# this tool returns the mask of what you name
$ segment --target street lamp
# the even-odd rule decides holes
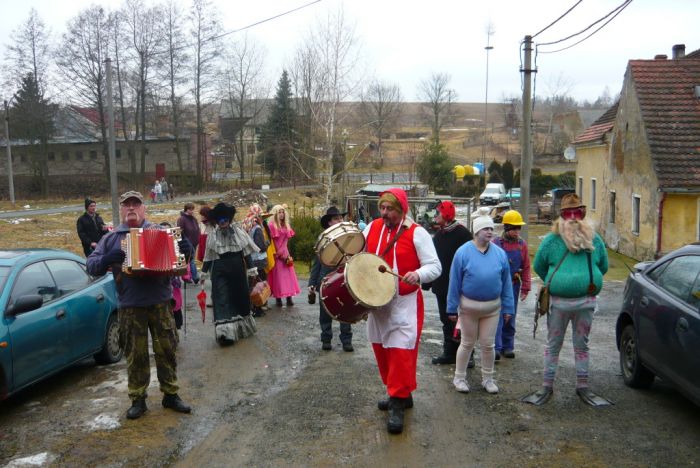
[[[482,177],[483,181],[482,186],[482,190],[486,184],[486,167],[485,163],[486,153],[486,138],[488,122],[488,90],[489,68],[489,52],[494,48],[490,44],[490,38],[494,33],[492,24],[490,22],[487,28],[487,46],[485,47],[486,53],[486,72],[485,87],[484,130],[482,145]]]
[[[13,209],[15,208],[15,197],[13,175],[13,169],[10,138],[9,131],[9,112],[8,101],[4,99],[5,117],[5,124],[4,124],[6,144],[7,162],[9,185],[10,202]]]

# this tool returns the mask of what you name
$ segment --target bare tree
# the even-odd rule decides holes
[[[563,149],[568,145],[569,139],[565,134],[561,132],[557,135],[554,134],[554,119],[559,116],[567,112],[575,110],[577,106],[576,101],[569,95],[574,84],[560,73],[559,75],[550,80],[546,83],[547,97],[543,100],[541,104],[545,111],[547,116],[547,128],[540,153],[554,152],[563,153]],[[553,148],[548,148],[553,140],[556,143]]]
[[[158,7],[152,7],[146,6],[143,0],[126,0],[123,12],[127,32],[130,38],[130,42],[128,52],[137,77],[136,88],[137,102],[135,119],[136,123],[136,140],[140,140],[140,174],[145,174],[146,152],[146,114],[147,98],[152,79],[149,74],[153,65],[154,57],[163,38],[161,29],[157,26],[162,15],[162,10]]]
[[[79,106],[91,108],[97,110],[98,123],[103,149],[105,175],[108,169],[107,130],[105,103],[106,85],[103,64],[108,55],[109,43],[107,16],[103,8],[94,5],[83,10],[76,16],[68,21],[67,29],[56,52],[57,58],[57,64],[62,75],[66,98]],[[86,136],[92,136],[89,132]]]
[[[23,23],[12,33],[11,38],[12,43],[7,47],[6,60],[6,81],[11,88],[17,88],[26,77],[26,73],[32,73],[42,93],[46,91],[46,82],[51,60],[50,41],[50,34],[35,8],[31,8],[28,19]]]
[[[269,87],[265,81],[264,68],[265,50],[246,35],[231,45],[225,55],[225,62],[220,83],[222,94],[225,98],[223,112],[230,117],[246,121],[249,126],[255,126],[262,110],[265,106]],[[237,134],[238,141],[234,143],[234,154],[239,164],[240,178],[244,179],[246,158],[245,124]]]
[[[324,138],[324,159],[326,170],[324,185],[326,189],[326,204],[330,201],[334,181],[343,174],[343,170],[334,174],[333,165],[333,157],[336,144],[336,133],[338,125],[349,113],[339,114],[339,103],[351,97],[360,84],[358,71],[359,57],[359,45],[354,26],[348,23],[341,7],[336,13],[329,13],[324,21],[320,21],[308,35],[306,42],[309,46],[307,50],[307,59],[315,60],[314,86],[316,90],[310,93],[316,101],[310,103],[309,108],[314,121],[322,130]]]
[[[191,25],[190,33],[193,40],[193,93],[195,102],[197,154],[196,158],[197,166],[196,173],[201,183],[205,158],[203,111],[215,98],[215,78],[218,72],[216,62],[220,55],[220,42],[221,26],[217,19],[219,16],[210,0],[193,0],[189,17]]]
[[[385,132],[395,125],[400,115],[402,100],[399,86],[395,84],[390,84],[374,81],[363,91],[361,99],[360,109],[366,124],[370,129],[372,134],[377,140],[379,160],[379,165],[383,167],[383,153],[382,142]]]
[[[6,62],[6,82],[9,89],[17,90],[14,103],[15,109],[13,120],[16,128],[12,130],[15,136],[24,138],[32,143],[33,151],[32,162],[36,169],[41,189],[42,195],[48,195],[48,141],[53,135],[55,129],[52,121],[56,106],[50,103],[46,95],[50,57],[50,35],[36,10],[32,8],[26,21],[19,26],[11,35],[11,44],[7,47]]]
[[[434,141],[439,145],[440,131],[445,121],[449,116],[451,107],[457,98],[457,92],[449,87],[451,79],[450,74],[442,73],[432,73],[430,77],[420,82],[418,91],[419,97],[429,111],[431,116],[431,124]]]
[[[161,58],[159,70],[168,92],[168,97],[170,108],[171,131],[175,140],[175,148],[179,172],[183,171],[182,151],[180,143],[183,93],[181,89],[186,80],[184,72],[186,64],[189,60],[186,50],[182,45],[185,41],[185,35],[181,26],[183,22],[183,17],[174,0],[168,0],[163,7],[163,34],[166,45],[166,51]]]

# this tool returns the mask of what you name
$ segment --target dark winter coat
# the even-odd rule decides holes
[[[81,242],[86,258],[92,251],[91,242],[99,242],[106,232],[103,228],[105,224],[99,214],[95,213],[94,217],[89,215],[86,210],[83,215],[79,217],[76,223],[77,232]]]
[[[183,235],[185,238],[189,240],[192,245],[195,249],[198,245],[200,237],[200,230],[199,223],[195,217],[186,213],[183,210],[176,222],[176,225],[182,229]]]
[[[433,241],[439,259],[442,267],[442,272],[440,276],[432,282],[432,292],[437,295],[442,296],[446,296],[448,292],[449,282],[449,276],[453,258],[458,248],[473,238],[472,233],[464,226],[458,222],[454,222],[434,234]]]

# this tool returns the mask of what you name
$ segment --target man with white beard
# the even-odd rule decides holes
[[[545,284],[549,283],[551,303],[547,321],[548,335],[544,355],[543,388],[522,398],[524,402],[541,405],[547,402],[553,393],[553,386],[559,358],[568,325],[571,321],[576,372],[576,394],[586,403],[592,406],[602,406],[610,404],[608,400],[593,393],[588,386],[588,371],[589,365],[588,342],[594,314],[597,309],[597,295],[602,288],[603,276],[608,270],[607,250],[602,239],[595,231],[592,224],[586,218],[586,208],[576,194],[567,194],[562,198],[560,216],[553,223],[552,232],[545,237],[536,254],[533,265],[535,271]]]

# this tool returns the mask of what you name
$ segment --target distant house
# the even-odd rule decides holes
[[[50,176],[71,175],[100,175],[106,172],[105,144],[101,135],[99,113],[94,109],[67,106],[60,108],[55,118],[56,132],[48,144],[47,157]],[[175,147],[175,138],[167,136],[146,136],[146,173],[153,174],[177,171],[179,167]],[[40,148],[25,141],[12,140],[11,144],[14,176],[32,175],[36,172],[35,163]],[[137,162],[136,167],[140,170],[140,161],[139,144],[134,145],[134,141],[126,141],[122,135],[122,124],[116,121],[116,159],[118,173],[127,173],[131,171],[130,156],[135,150]],[[197,166],[191,155],[189,138],[180,138],[181,157],[183,162],[183,171],[192,171]],[[6,158],[0,158],[0,172],[7,173]],[[5,154],[6,141],[1,139],[0,146]]]
[[[688,243],[700,240],[700,50],[686,55],[684,45],[676,45],[671,59],[661,55],[652,60],[631,60],[628,64],[619,101],[573,141],[578,162],[576,191],[588,207],[588,215],[596,221],[607,244],[615,250],[637,259],[651,259]]]

